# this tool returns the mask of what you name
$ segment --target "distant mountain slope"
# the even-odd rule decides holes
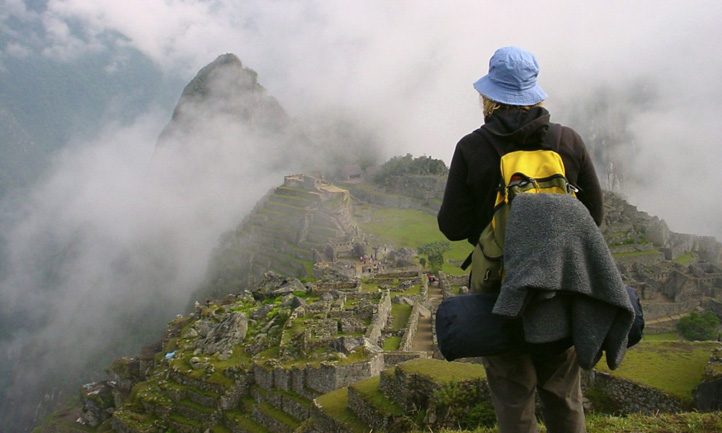
[[[12,185],[22,184],[36,177],[44,169],[44,159],[48,154],[63,148],[71,138],[91,138],[108,121],[126,122],[152,107],[171,107],[182,84],[180,80],[164,73],[140,52],[129,50],[123,53],[119,52],[87,54],[69,62],[53,60],[41,55],[30,54],[24,57],[3,56],[0,71],[0,105],[7,113],[0,115],[0,150],[3,166],[14,167],[16,171],[22,170],[27,179],[19,177],[11,180]],[[24,132],[20,135],[5,133],[10,129]],[[7,187],[2,183],[6,180],[0,177],[0,192]],[[4,38],[0,30],[0,42]]]
[[[269,94],[258,82],[256,72],[243,66],[241,60],[233,54],[224,54],[200,70],[184,89],[170,121],[159,137],[158,147],[181,143],[190,144],[185,142],[188,137],[194,137],[194,131],[207,126],[211,116],[215,117],[219,128],[227,128],[239,125],[268,134],[282,135],[290,125],[290,119],[276,99]],[[216,132],[222,134],[229,131],[220,130]],[[223,120],[228,120],[228,124],[224,125]]]
[[[6,192],[13,189],[26,184],[31,180],[35,178],[45,165],[45,156],[39,147],[33,140],[30,133],[20,124],[12,111],[0,105],[0,197],[4,196]]]
[[[264,273],[270,270],[285,275],[302,278],[313,276],[313,263],[332,260],[334,245],[349,244],[352,250],[354,242],[361,243],[360,232],[353,216],[353,206],[348,191],[334,186],[322,180],[308,176],[286,176],[285,183],[268,193],[236,229],[223,235],[211,258],[206,285],[194,295],[194,299],[215,299],[229,293],[236,293],[252,286],[259,281]],[[361,248],[357,255],[363,255],[365,251]]]

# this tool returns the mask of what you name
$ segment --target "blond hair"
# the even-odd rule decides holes
[[[480,94],[480,101],[482,108],[483,113],[485,117],[491,115],[496,111],[502,109],[514,109],[526,111],[533,107],[542,105],[542,102],[533,105],[525,106],[517,106],[504,104],[491,100]]]

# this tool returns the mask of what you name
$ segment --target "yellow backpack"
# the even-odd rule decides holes
[[[471,255],[471,265],[470,286],[471,292],[498,293],[504,276],[503,259],[504,233],[512,202],[516,195],[526,193],[539,193],[574,194],[579,190],[566,180],[564,165],[561,156],[556,152],[562,127],[557,124],[551,124],[543,145],[535,149],[523,149],[513,146],[511,150],[502,155],[500,163],[501,179],[496,198],[492,220],[483,231]],[[468,258],[466,264],[468,268]]]

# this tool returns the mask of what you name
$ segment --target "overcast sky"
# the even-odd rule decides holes
[[[626,192],[633,203],[668,220],[674,230],[722,235],[722,227],[716,220],[718,203],[703,185],[722,185],[717,142],[722,128],[714,119],[721,94],[718,77],[722,61],[722,4],[717,1],[523,1],[369,1],[357,2],[269,0],[128,0],[123,2],[98,0],[50,0],[43,11],[29,10],[21,0],[3,0],[4,15],[42,23],[45,33],[4,48],[4,56],[41,50],[45,55],[68,59],[88,51],[104,50],[110,44],[130,45],[142,51],[168,72],[188,79],[218,55],[230,51],[259,73],[261,84],[277,97],[293,117],[340,106],[353,111],[364,122],[382,133],[388,156],[404,152],[430,155],[448,161],[458,138],[481,123],[476,96],[470,84],[486,72],[489,57],[497,47],[516,44],[535,53],[541,65],[540,82],[550,96],[546,106],[565,114],[600,85],[627,90],[630,82],[652,85],[661,97],[643,113],[631,113],[631,130],[638,149],[630,156],[655,182],[642,192],[630,186]]]

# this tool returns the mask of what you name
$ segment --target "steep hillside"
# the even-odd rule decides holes
[[[234,293],[251,287],[269,270],[282,274],[301,278],[313,276],[313,266],[315,262],[333,261],[341,255],[357,257],[365,254],[363,238],[353,217],[352,202],[348,191],[337,187],[321,179],[303,175],[285,177],[285,183],[267,194],[236,229],[223,235],[211,259],[207,285],[195,295],[195,299],[214,299],[229,293]]]

